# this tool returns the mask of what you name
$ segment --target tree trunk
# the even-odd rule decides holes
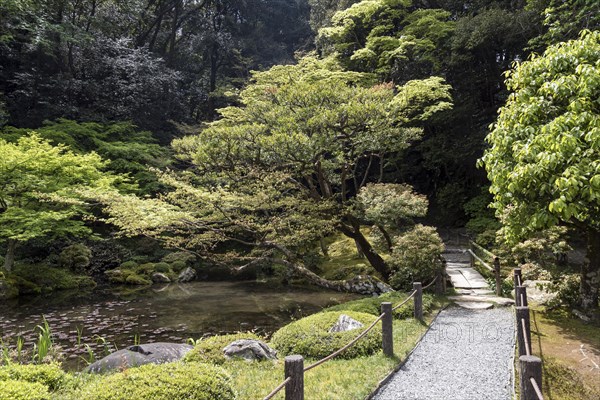
[[[359,242],[355,239],[355,243],[357,252],[357,257],[361,259],[365,258],[365,255],[363,251]]]
[[[393,243],[390,235],[385,228],[381,225],[377,225],[377,227],[380,231],[384,237],[389,251],[391,251],[393,246]]]
[[[599,293],[600,285],[600,231],[590,228],[588,231],[587,256],[587,260],[583,263],[581,271],[581,277],[580,296],[582,308],[586,311],[594,311],[598,310]]]
[[[351,227],[345,224],[339,225],[339,230],[345,235],[355,240],[356,244],[360,248],[372,267],[380,274],[385,281],[389,279],[391,272],[382,257],[374,250],[372,246],[360,230],[359,222],[355,218],[351,217],[350,218]]]
[[[7,251],[3,267],[7,272],[11,272],[14,265],[15,257],[15,252],[17,245],[17,240],[11,239],[9,239],[8,242],[7,247]]]
[[[319,276],[298,263],[293,263],[283,259],[281,262],[293,271],[296,275],[306,279],[311,283],[324,288],[341,292],[358,293],[360,294],[371,295],[384,293],[393,290],[390,286],[370,276],[360,276],[350,280],[336,280],[334,281],[325,279]]]

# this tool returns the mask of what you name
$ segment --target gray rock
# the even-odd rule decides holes
[[[178,282],[184,283],[189,282],[194,280],[196,276],[196,271],[190,267],[186,267],[180,274],[178,278]]]
[[[335,323],[329,330],[330,333],[337,332],[344,332],[360,328],[364,326],[362,323],[348,316],[349,315],[342,314]]]
[[[552,282],[541,280],[525,280],[523,284],[527,289],[527,295],[528,301],[540,304],[544,304],[554,299],[557,295],[557,293],[553,293],[546,290],[548,286]]]
[[[261,341],[250,339],[243,339],[241,340],[237,340],[231,343],[223,349],[224,354],[226,358],[241,358],[250,361],[273,360],[277,358],[277,352]]]
[[[152,281],[155,283],[170,283],[171,281],[169,277],[163,273],[155,272],[152,276]]]
[[[162,343],[160,342],[147,344],[131,346],[125,349],[117,351],[88,366],[84,371],[91,373],[103,373],[113,371],[117,371],[146,364],[160,364],[179,360],[194,347],[190,345],[174,343]]]

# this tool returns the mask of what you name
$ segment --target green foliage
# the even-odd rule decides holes
[[[122,263],[119,268],[121,269],[136,270],[138,270],[137,269],[139,265],[137,262],[133,261],[127,261],[123,263]]]
[[[487,139],[491,146],[483,158],[492,185],[490,189],[494,196],[494,206],[506,227],[506,234],[513,238],[521,237],[528,232],[556,225],[560,222],[579,223],[600,229],[600,147],[597,142],[600,135],[599,113],[595,102],[600,96],[600,72],[598,64],[600,57],[600,32],[586,32],[577,40],[550,46],[542,56],[533,56],[529,61],[518,64],[508,76],[507,87],[514,92],[500,112],[499,117]]]
[[[171,264],[177,262],[182,262],[188,265],[192,264],[196,260],[196,256],[188,252],[173,252],[166,255],[160,261]]]
[[[231,386],[229,375],[223,370],[217,367],[206,364],[196,363],[169,363],[157,365],[150,364],[135,368],[128,369],[122,372],[106,376],[83,387],[77,394],[84,399],[92,398],[96,400],[124,400],[137,399],[160,400],[185,399],[196,400],[235,400],[235,394]]]
[[[427,198],[414,192],[411,186],[403,184],[390,184],[372,183],[362,187],[355,200],[362,211],[362,214],[367,220],[376,224],[398,228],[408,221],[412,221],[415,217],[423,217],[427,212],[428,203]]]
[[[390,279],[391,287],[407,289],[411,288],[413,282],[422,282],[424,285],[430,282],[436,277],[442,266],[440,259],[442,253],[444,249],[444,245],[440,237],[435,228],[418,224],[412,229],[396,239],[394,245],[390,262],[394,273]]]
[[[381,302],[390,302],[394,305],[398,304],[403,301],[408,297],[409,293],[399,292],[389,292],[376,297],[371,297],[352,301],[326,308],[324,311],[352,311],[370,314],[378,317],[381,313]],[[394,311],[394,318],[400,319],[411,318],[414,314],[414,302],[409,300],[406,304]],[[432,310],[434,303],[434,297],[428,293],[423,294],[423,310],[425,314]]]
[[[198,362],[214,364],[218,365],[223,364],[226,360],[223,353],[223,349],[233,341],[247,339],[262,340],[262,338],[255,334],[250,332],[240,333],[224,335],[219,335],[201,339],[197,341],[193,349],[185,355],[184,361],[189,362]]]
[[[79,243],[78,244],[74,244],[63,249],[59,256],[59,262],[61,266],[71,269],[73,271],[80,272],[85,269],[85,267],[89,266],[92,254],[90,249],[83,244]]]
[[[136,190],[140,194],[147,194],[154,193],[161,189],[156,176],[149,168],[163,168],[169,165],[169,152],[167,148],[158,145],[150,132],[140,130],[130,122],[121,122],[106,124],[91,122],[80,122],[64,119],[60,119],[54,122],[47,122],[35,131],[39,136],[54,145],[66,145],[72,150],[80,153],[95,152],[107,161],[106,169],[117,174],[129,175],[140,188],[127,187]],[[14,142],[28,134],[28,130],[7,127],[0,131],[0,136],[6,140]]]
[[[554,279],[551,284],[547,285],[546,290],[556,293],[558,295],[547,304],[551,307],[561,305],[569,307],[574,307],[580,304],[580,296],[581,276],[574,274],[564,274]]]
[[[80,236],[88,235],[90,230],[79,217],[87,213],[85,198],[82,192],[86,190],[103,191],[109,190],[117,180],[115,176],[102,172],[105,164],[97,154],[76,154],[63,145],[53,146],[34,133],[18,139],[17,143],[10,143],[0,138],[0,216],[0,240],[9,241],[9,252],[14,252],[15,243],[27,241],[31,239],[52,236],[58,237],[67,235]],[[5,265],[10,270],[13,265]]]
[[[277,331],[273,336],[271,342],[272,346],[284,355],[298,354],[312,358],[322,358],[332,353],[345,345],[357,336],[364,329],[359,329],[343,332],[329,333],[328,331],[335,323],[341,314],[345,314],[364,324],[365,328],[375,320],[374,316],[369,314],[351,311],[344,312],[337,311],[318,313],[291,323]],[[342,353],[338,357],[346,359],[369,355],[378,351],[381,346],[381,328],[378,324],[374,329],[352,347]]]
[[[171,267],[168,263],[164,262],[154,263],[154,271],[157,272],[163,273],[167,273],[171,272]]]
[[[34,383],[38,383],[43,385],[52,391],[58,390],[65,382],[67,376],[57,363],[33,365],[35,364],[21,364],[12,363],[0,367],[0,382],[10,380]]]
[[[0,380],[0,400],[50,400],[51,396],[46,386],[39,383],[35,383],[13,380]]]

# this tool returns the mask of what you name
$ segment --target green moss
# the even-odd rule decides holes
[[[574,369],[562,364],[556,359],[549,357],[544,357],[543,364],[543,384],[544,394],[548,399],[552,393],[552,399],[577,399],[586,400],[597,399],[592,392],[592,391],[579,374]]]
[[[77,275],[65,269],[48,267],[47,265],[27,264],[18,264],[15,268],[11,276],[19,290],[20,293],[27,294],[50,292],[57,290],[72,289],[88,287],[94,287],[96,284],[91,277],[83,275]]]
[[[50,395],[46,386],[39,383],[35,383],[13,380],[0,381],[0,400],[50,400]]]
[[[345,314],[364,324],[365,328],[377,318],[370,314],[352,311],[323,312],[301,319],[282,328],[273,335],[271,344],[283,355],[298,354],[308,357],[315,358],[324,357],[344,346],[358,335],[363,329],[358,329],[345,332],[328,333],[328,331],[335,323],[341,314]],[[371,332],[349,349],[342,353],[337,357],[346,358],[353,358],[373,354],[381,348],[381,328],[379,323]]]
[[[125,283],[132,285],[151,285],[152,283],[150,280],[142,276],[135,274],[130,274],[132,275],[127,276],[125,280]]]
[[[139,265],[135,270],[136,273],[140,275],[144,275],[149,276],[155,271],[155,264],[153,263],[146,263]]]
[[[237,340],[248,339],[262,340],[263,339],[253,333],[248,332],[246,333],[240,333],[215,336],[204,339],[198,341],[194,349],[187,353],[184,360],[187,362],[203,362],[217,364],[223,364],[226,360],[223,354],[223,349],[232,342]]]
[[[58,364],[54,363],[50,364],[42,364],[38,365],[28,364],[24,365],[20,364],[10,364],[6,366],[0,367],[0,381],[12,380],[16,380],[42,384],[52,390],[56,390],[64,383],[66,376]]]
[[[171,264],[177,262],[182,262],[187,265],[192,263],[196,260],[196,256],[190,253],[186,252],[173,252],[163,257],[161,261],[164,262]]]
[[[235,400],[235,394],[232,388],[229,375],[220,368],[206,364],[196,363],[169,363],[158,365],[149,364],[136,368],[131,368],[119,373],[107,376],[91,383],[80,390],[78,394],[80,399],[111,400],[126,400],[137,399],[160,400],[185,399],[192,400]]]

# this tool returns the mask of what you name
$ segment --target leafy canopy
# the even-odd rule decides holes
[[[487,139],[491,146],[483,158],[492,185],[490,190],[494,195],[494,206],[502,215],[510,236],[519,237],[529,232],[564,222],[600,230],[600,32],[584,32],[579,39],[551,46],[542,56],[533,56],[526,62],[516,65],[514,70],[508,74],[507,87],[513,91],[504,107],[500,110],[499,117]]]
[[[76,154],[63,145],[53,146],[35,133],[17,139],[17,143],[10,143],[0,138],[0,240],[13,240],[21,242],[44,236],[85,235],[90,232],[80,216],[86,213],[86,204],[80,190],[105,190],[114,185],[118,178],[102,171],[106,164],[96,153]]]

